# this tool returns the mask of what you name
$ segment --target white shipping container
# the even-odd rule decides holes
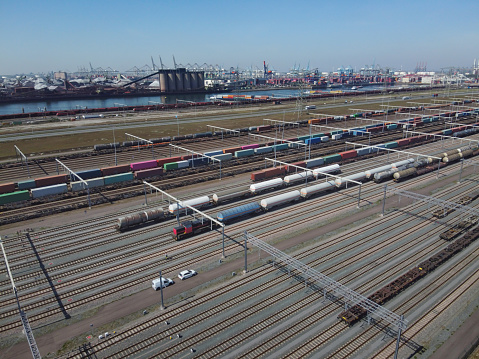
[[[179,161],[177,162],[178,168],[179,169],[185,168],[189,167],[189,161],[187,160],[183,160],[185,161]]]
[[[54,195],[65,193],[69,190],[68,189],[67,184],[59,184],[55,185],[43,187],[31,189],[32,197],[33,199]]]

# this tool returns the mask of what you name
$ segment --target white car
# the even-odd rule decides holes
[[[185,271],[181,271],[178,275],[178,278],[182,280],[189,278],[193,276],[197,275],[197,272],[193,270],[183,270]]]
[[[163,277],[155,279],[152,282],[152,288],[156,290],[158,290],[160,287],[164,288],[172,284],[174,284],[173,280],[169,279],[171,278],[166,278]]]

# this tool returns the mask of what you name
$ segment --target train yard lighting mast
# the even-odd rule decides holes
[[[71,170],[59,160],[57,159],[54,160],[57,162],[57,173],[59,173],[58,166],[59,163],[65,170],[69,172],[71,179],[74,177],[78,178],[86,187],[87,190],[88,200],[89,209],[91,209],[91,204],[89,187],[88,183],[84,180],[81,177]]]
[[[204,217],[215,223],[222,228],[222,254],[223,258],[225,258],[224,239],[224,234],[225,224],[221,222],[220,222],[216,219],[211,217],[205,213],[195,208],[188,205],[189,204],[182,203],[181,207],[187,208],[191,210],[193,212],[195,212]],[[177,203],[177,216],[179,216],[179,210],[180,208],[179,203],[180,201],[178,199],[164,191],[153,185],[145,181],[143,181],[144,185],[148,185],[149,186],[153,189],[161,193],[166,196],[170,199]],[[145,198],[146,196],[146,189],[145,191]]]
[[[28,165],[28,161],[27,158],[15,144],[14,146],[15,150],[17,155],[20,155],[20,158],[22,166],[23,166],[23,161],[25,161],[25,163],[27,170],[28,176],[30,179],[30,173]],[[17,156],[17,160],[18,162],[18,158]]]
[[[27,341],[34,359],[42,359],[34,337],[33,332],[31,328],[26,314],[22,309],[19,301],[17,289],[10,269],[7,257],[2,240],[0,235],[0,246],[3,254],[8,276],[12,285],[12,289],[16,299],[17,305],[25,335],[26,335]]]

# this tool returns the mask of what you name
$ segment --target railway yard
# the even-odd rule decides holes
[[[412,108],[405,104],[385,112],[376,104],[366,104],[364,113],[348,114],[348,105],[329,118],[308,113],[299,119],[267,122],[248,118],[248,122],[222,120],[220,125],[236,131],[198,132],[192,135],[177,134],[174,122],[163,138],[99,145],[74,153],[28,158],[28,169],[23,161],[7,160],[0,169],[0,233],[3,249],[0,288],[0,358],[31,357],[31,350],[24,335],[18,308],[24,310],[42,358],[393,358],[398,344],[398,358],[433,358],[437,351],[476,312],[479,305],[479,240],[479,222],[478,124],[479,105],[471,96]],[[366,298],[401,320],[389,322],[381,310],[365,312]],[[157,292],[150,286],[159,273],[175,282]],[[478,343],[457,343],[457,357],[462,357]],[[340,284],[364,299],[353,301],[341,294]],[[177,274],[188,268],[199,274],[182,281]],[[318,272],[337,283],[328,287],[319,279]],[[67,175],[66,168],[82,176],[82,180]],[[249,236],[266,244],[260,249]],[[139,137],[133,123],[128,132]]]

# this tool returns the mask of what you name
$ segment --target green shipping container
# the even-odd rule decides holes
[[[245,149],[247,150],[236,151],[235,153],[235,157],[239,158],[244,157],[251,156],[255,154],[254,149]]]
[[[315,138],[320,137],[324,137],[325,136],[324,133],[316,133],[318,134],[313,134],[312,137]]]
[[[273,152],[275,147],[277,152],[282,150],[288,149],[288,143],[283,143],[285,144],[281,144],[270,146],[273,147]]]
[[[325,156],[323,157],[324,161],[324,164],[328,164],[330,163],[337,162],[341,161],[342,158],[340,154],[335,154],[333,155]]]
[[[342,130],[334,130],[336,131],[331,131],[331,135],[340,134],[344,133],[343,132]]]
[[[29,189],[34,188],[36,187],[35,180],[33,179],[31,180],[29,180],[18,182],[18,186],[19,190],[25,190]]]
[[[298,137],[299,142],[300,141],[303,141],[311,137],[308,135],[304,136],[302,136]],[[313,137],[313,135],[310,136]]]
[[[398,147],[398,143],[396,142],[390,142],[385,144],[385,148],[391,149],[394,148]]]
[[[109,185],[122,182],[128,181],[132,181],[134,180],[134,176],[133,173],[124,173],[120,174],[109,176],[104,177],[105,185]]]
[[[163,166],[165,171],[176,169],[178,169],[178,163],[176,162],[173,162],[169,163],[165,163]]]
[[[21,201],[30,200],[30,196],[29,191],[25,190],[23,191],[19,191],[0,195],[0,205],[4,205],[10,203],[18,202]]]

